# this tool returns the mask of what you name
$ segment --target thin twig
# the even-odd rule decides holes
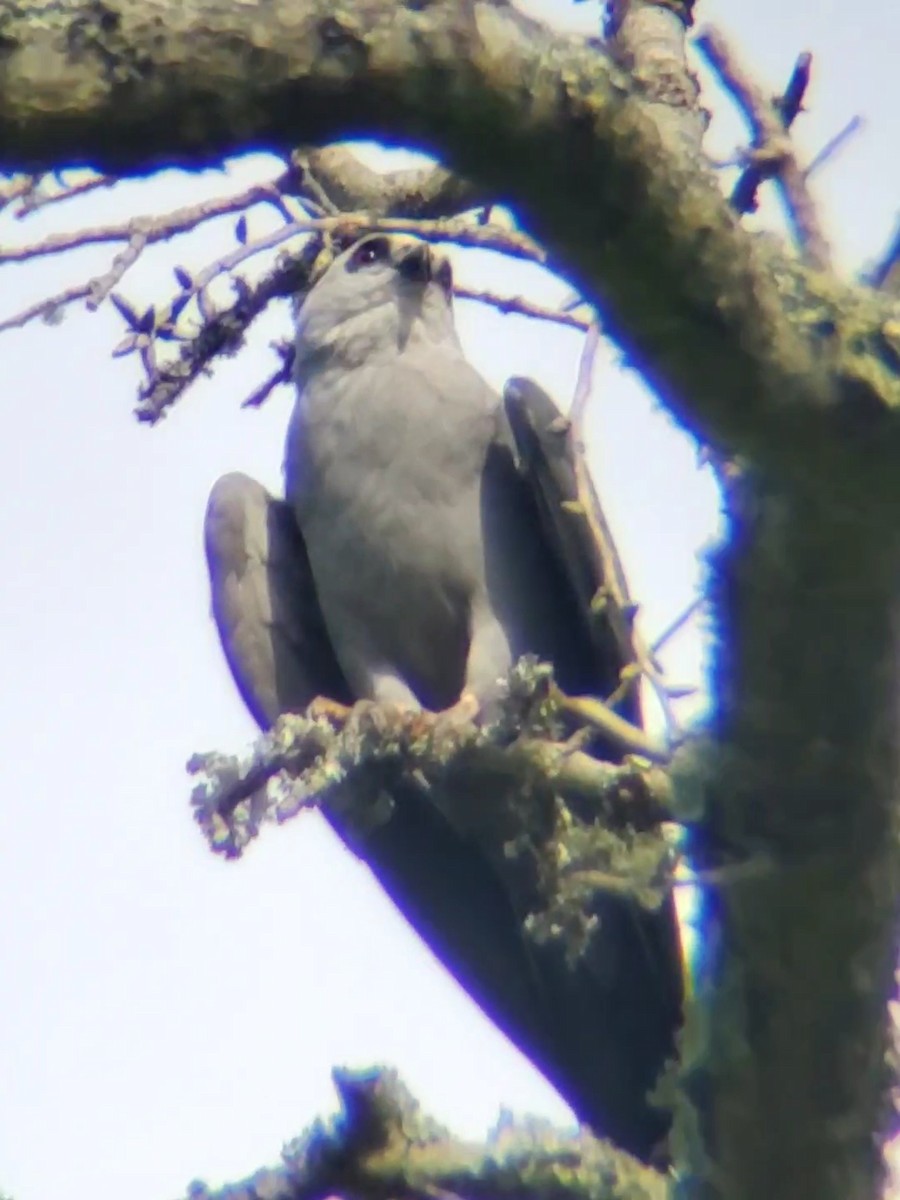
[[[16,328],[22,327],[34,320],[50,321],[61,316],[64,309],[70,304],[81,299],[85,299],[91,295],[93,281],[83,284],[75,285],[51,297],[46,298],[5,319],[0,320],[0,333]]]
[[[588,331],[593,327],[590,320],[562,310],[545,308],[534,303],[520,296],[504,296],[488,291],[473,289],[460,285],[454,285],[453,291],[456,298],[476,301],[495,308],[502,313],[519,315],[563,325],[583,331]]]
[[[651,644],[651,652],[655,657],[663,648],[686,624],[702,607],[705,599],[701,596],[697,596],[691,602],[658,636]]]
[[[135,232],[124,249],[116,254],[108,271],[91,281],[91,290],[87,302],[88,310],[95,311],[121,281],[125,274],[135,263],[148,244],[146,234],[139,232]]]
[[[241,408],[259,408],[278,386],[290,384],[292,380],[295,351],[294,346],[286,342],[274,343],[272,347],[281,359],[280,366],[249,395],[243,400]]]
[[[892,292],[900,290],[900,243],[900,216],[898,216],[896,225],[886,250],[876,265],[867,273],[865,280],[874,288]]]
[[[580,358],[576,384],[570,411],[570,419],[580,450],[583,445],[583,423],[587,405],[592,391],[594,366],[600,339],[599,327],[596,321],[590,321],[588,325],[587,333]]]
[[[866,121],[859,115],[854,115],[842,129],[821,148],[806,167],[805,172],[807,179],[823,167],[852,137],[864,127]]]
[[[493,250],[512,257],[541,262],[547,258],[542,247],[526,235],[497,226],[469,224],[458,220],[419,221],[400,219],[373,220],[365,214],[351,214],[338,217],[295,219],[210,264],[190,291],[201,297],[204,288],[212,279],[260,252],[270,250],[295,237],[317,233],[354,238],[372,230],[421,236],[426,240],[451,242],[458,245]],[[87,295],[89,308],[95,308],[105,299],[148,245],[191,228],[209,215],[199,215],[207,206],[177,210],[164,219],[139,218],[124,225],[82,231],[81,235],[56,235],[32,246],[0,250],[0,260],[22,260],[64,252],[79,245],[124,239],[129,244],[115,259],[109,271],[91,281],[88,286],[69,289],[0,322],[0,331],[19,326]],[[582,320],[562,314],[556,316],[527,302],[512,298],[503,301],[509,311],[583,328]],[[271,199],[266,189],[249,189],[258,193],[253,203]],[[222,215],[234,201],[232,197],[227,207],[223,201],[214,215]]]
[[[620,592],[617,582],[621,575],[617,553],[603,517],[587,467],[583,431],[586,407],[593,390],[593,373],[600,336],[598,326],[593,322],[586,337],[580,360],[576,386],[570,411],[570,418],[577,500],[601,557],[605,587],[608,592],[605,608],[607,614],[613,605],[620,618],[612,624],[621,645],[623,657],[632,669],[626,668],[618,688],[605,702],[604,709],[610,711],[636,684],[641,676],[646,677],[657,695],[670,739],[678,735],[679,727],[662,675],[650,649],[635,627],[632,609],[628,597]],[[569,698],[566,707],[582,702],[584,698]],[[648,749],[642,752],[653,758],[657,751]],[[587,719],[587,709],[582,715]]]
[[[668,749],[650,738],[645,731],[616,713],[607,703],[594,696],[569,696],[554,688],[552,694],[561,710],[599,732],[624,754],[636,754],[656,763],[667,763],[671,756]]]
[[[52,235],[29,245],[13,247],[0,247],[0,264],[7,262],[19,262],[63,253],[86,245],[116,242],[130,242],[136,236],[143,236],[146,246],[191,231],[207,221],[226,215],[244,211],[259,204],[274,204],[279,200],[278,179],[265,184],[254,185],[239,193],[176,209],[164,215],[135,217],[124,223],[93,227]]]
[[[547,257],[541,246],[527,236],[499,226],[484,226],[453,220],[426,221],[398,220],[373,221],[364,213],[336,217],[302,218],[290,221],[269,234],[247,243],[208,266],[186,292],[200,296],[211,281],[257,254],[271,250],[289,240],[305,234],[338,234],[352,238],[375,228],[387,233],[410,233],[432,241],[450,241],[461,246],[476,246],[540,263]],[[192,209],[179,209],[162,218],[138,218],[121,226],[81,230],[86,243],[127,239],[127,247],[116,256],[110,269],[87,284],[67,289],[0,322],[0,331],[17,328],[86,297],[90,309],[101,304],[150,243],[192,228],[190,221],[200,222],[222,214],[234,204],[234,196],[211,212],[209,205],[197,205]],[[503,312],[518,312],[524,316],[550,320],[579,329],[587,328],[581,318],[542,309],[526,300],[460,290],[461,295],[495,305]],[[66,233],[23,247],[0,250],[0,258],[23,260],[68,251],[81,242]],[[268,185],[242,193],[241,200],[254,195],[253,204],[271,200]]]

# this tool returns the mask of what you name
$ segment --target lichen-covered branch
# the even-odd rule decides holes
[[[888,1058],[900,887],[898,824],[897,650],[900,559],[897,532],[834,510],[824,499],[787,495],[756,477],[739,484],[732,514],[733,538],[714,563],[711,600],[718,615],[717,708],[706,747],[689,748],[676,770],[675,797],[705,802],[693,839],[693,865],[709,874],[707,962],[698,982],[698,1004],[692,1005],[681,1080],[699,1115],[698,1142],[690,1141],[691,1122],[675,1122],[685,1142],[680,1148],[698,1175],[694,1195],[793,1200],[800,1195],[839,1200],[870,1200],[881,1193],[883,1167],[879,1142],[894,1102]]]
[[[391,805],[370,811],[364,781],[375,773],[386,798],[392,787],[410,783],[425,790],[457,833],[476,841],[501,872],[514,871],[508,844],[496,842],[497,801],[479,816],[470,797],[490,775],[495,793],[516,796],[551,790],[559,803],[586,812],[610,832],[635,836],[671,819],[670,788],[665,771],[637,757],[616,765],[599,760],[581,749],[591,730],[562,743],[546,735],[564,700],[545,680],[542,670],[525,661],[511,674],[510,693],[497,720],[487,726],[365,702],[343,714],[317,704],[308,713],[283,715],[247,760],[219,753],[196,755],[189,769],[201,778],[193,797],[195,816],[214,850],[231,858],[240,854],[265,820],[286,821],[308,808],[342,808],[351,824],[363,832],[369,823],[390,820]],[[568,812],[561,816],[555,850],[567,864],[561,874],[552,871],[556,882],[576,872],[579,858],[570,842],[578,823]],[[641,893],[647,884],[636,867],[615,885],[617,891]],[[665,863],[665,850],[657,844],[654,877]],[[524,826],[507,830],[512,842],[523,834]],[[549,891],[540,902],[545,908],[557,903]],[[647,737],[634,728],[632,740],[638,744]],[[512,822],[528,820],[524,805]]]
[[[193,1185],[190,1200],[323,1200],[327,1197],[405,1197],[412,1200],[495,1200],[504,1197],[528,1200],[665,1200],[671,1194],[666,1178],[584,1131],[564,1134],[541,1122],[501,1120],[485,1146],[463,1142],[426,1115],[395,1073],[379,1069],[366,1072],[334,1071],[334,1079],[342,1110],[330,1122],[318,1122],[283,1148],[281,1164],[216,1191]]]

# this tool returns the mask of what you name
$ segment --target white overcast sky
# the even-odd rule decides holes
[[[463,1135],[481,1136],[503,1105],[565,1121],[570,1115],[556,1095],[479,1014],[397,917],[361,867],[313,815],[266,833],[237,865],[212,858],[191,821],[184,761],[197,749],[240,750],[254,734],[227,674],[210,618],[200,531],[207,492],[219,473],[240,467],[278,489],[284,427],[291,400],[284,390],[260,412],[240,412],[239,402],[270,367],[266,341],[287,331],[287,310],[274,312],[250,349],[196,388],[156,430],[137,425],[131,414],[138,365],[108,357],[122,327],[114,313],[73,311],[59,328],[39,325],[0,337],[0,377],[3,381],[0,636],[5,832],[0,848],[0,1187],[21,1200],[165,1200],[197,1176],[217,1185],[276,1159],[281,1143],[332,1107],[331,1066],[394,1063],[429,1109]],[[796,137],[809,157],[857,112],[867,127],[814,182],[842,267],[853,270],[877,256],[889,238],[900,196],[900,106],[896,84],[900,20],[895,0],[706,0],[698,14],[730,33],[759,80],[777,93],[801,49],[815,53],[814,81]],[[689,444],[609,354],[598,373],[591,427],[592,463],[651,636],[678,613],[703,581],[699,554],[719,527],[715,492]],[[581,336],[460,305],[459,322],[470,358],[498,386],[509,373],[532,373],[567,405],[574,384]],[[0,216],[0,241],[31,239],[56,228],[107,222],[220,193],[272,172],[274,163],[258,157],[235,164],[232,178],[170,174],[42,214],[23,226]],[[110,257],[101,248],[1,272],[0,315],[104,269]],[[230,222],[184,247],[161,247],[125,279],[123,294],[147,302],[170,294],[174,262],[201,265],[228,243]],[[567,290],[531,267],[458,253],[456,274],[465,282],[554,302]],[[530,10],[552,22],[590,34],[599,18],[597,4],[531,0]],[[669,662],[678,681],[703,681],[699,624],[672,646]],[[724,158],[743,137],[727,102],[707,89],[706,102],[719,113],[709,144]]]

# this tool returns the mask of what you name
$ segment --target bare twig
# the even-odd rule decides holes
[[[114,258],[108,270],[83,285],[76,285],[0,321],[0,331],[22,326],[33,320],[58,314],[69,304],[85,298],[89,309],[96,309],[109,295],[149,245],[190,231],[207,221],[234,212],[243,212],[257,204],[266,203],[275,207],[287,221],[294,222],[293,214],[285,206],[280,190],[289,184],[290,172],[264,185],[256,185],[234,195],[177,209],[167,214],[139,217],[123,224],[89,228],[52,236],[26,246],[0,248],[0,261],[24,261],[67,252],[85,245],[124,241],[125,247]],[[238,255],[237,262],[294,235],[280,230],[267,238],[259,239]],[[98,186],[106,186],[111,182],[106,176],[74,186],[57,198],[63,199]],[[25,180],[22,187],[13,188],[9,195],[31,194]],[[212,274],[229,268],[227,264]]]
[[[86,296],[89,308],[95,308],[119,282],[147,246],[193,228],[204,221],[234,210],[235,196],[225,201],[194,206],[156,218],[139,218],[124,225],[83,230],[76,234],[55,235],[26,247],[0,249],[0,259],[21,261],[70,250],[84,244],[122,240],[128,242],[126,249],[116,256],[110,270],[84,286],[69,289],[0,322],[0,330],[17,327]],[[348,214],[324,218],[294,219],[268,235],[242,245],[240,249],[210,264],[191,291],[199,296],[212,279],[258,253],[272,249],[294,237],[312,233],[329,234],[355,238],[370,230],[413,234],[429,240],[494,250],[507,256],[545,263],[547,255],[541,246],[527,235],[495,225],[470,224],[456,219],[425,221],[398,219],[373,220],[366,214]],[[508,300],[506,309],[583,328],[580,319],[551,315],[550,310],[539,311],[527,301]],[[256,196],[248,203],[261,203],[273,200],[268,186],[249,189],[240,197]]]
[[[49,236],[29,245],[0,247],[0,264],[14,261],[19,262],[59,254],[88,245],[115,242],[130,242],[136,237],[144,238],[144,246],[169,239],[192,230],[206,222],[228,214],[243,212],[258,204],[271,204],[283,212],[280,204],[279,179],[268,183],[253,185],[242,192],[179,208],[164,215],[135,217],[124,223],[86,228]]]
[[[123,224],[83,229],[69,233],[52,235],[39,242],[20,247],[0,247],[0,262],[21,261],[58,254],[87,245],[121,241],[130,242],[136,237],[142,237],[146,246],[193,229],[204,222],[229,213],[242,212],[259,203],[274,203],[278,197],[277,183],[264,185],[255,185],[242,193],[175,210],[162,216],[135,218]],[[427,240],[452,242],[459,245],[500,251],[512,257],[544,263],[547,257],[543,248],[528,235],[496,225],[475,224],[455,218],[420,220],[397,218],[372,219],[365,211],[320,218],[292,220],[285,236],[313,232],[362,236],[365,231],[377,229],[390,233],[406,233],[419,236]]]
[[[136,261],[147,244],[143,234],[135,232],[126,247],[115,256],[109,269],[101,275],[94,277],[86,283],[74,285],[40,301],[0,321],[0,333],[13,328],[21,327],[37,319],[51,320],[61,316],[65,308],[79,300],[84,299],[89,310],[96,310],[120,282],[125,273]]]
[[[876,265],[867,273],[866,280],[871,286],[890,292],[900,291],[900,216],[897,221],[886,251]]]
[[[651,653],[655,656],[686,624],[702,607],[705,599],[701,596],[696,596],[657,637],[650,646]]]
[[[520,296],[504,296],[488,291],[473,289],[460,285],[454,285],[454,295],[459,298],[476,301],[495,308],[502,313],[519,315],[563,325],[583,331],[589,331],[592,326],[590,320],[562,310],[547,308],[536,304]]]
[[[740,213],[754,210],[757,187],[768,178],[776,182],[797,243],[811,264],[824,269],[830,265],[830,250],[821,228],[815,206],[807,187],[806,174],[799,166],[788,135],[788,128],[800,110],[809,80],[812,58],[808,53],[799,55],[783,97],[772,101],[740,65],[721,32],[709,27],[697,39],[695,44],[745,117],[752,133],[752,146],[748,156],[748,168],[739,179],[732,195],[732,204]]]
[[[578,443],[578,449],[583,451],[583,423],[587,405],[592,391],[594,366],[600,338],[600,330],[595,320],[589,323],[579,363],[578,373],[570,411],[570,418]]]
[[[806,167],[805,172],[807,179],[823,167],[839,150],[843,148],[852,137],[864,127],[865,121],[860,115],[856,115],[848,121],[844,127],[821,148]]]
[[[125,274],[134,264],[148,244],[146,234],[137,230],[131,237],[123,250],[116,254],[108,271],[91,281],[91,288],[87,303],[87,308],[94,311],[121,281]]]
[[[280,366],[249,395],[242,403],[241,408],[253,408],[260,407],[278,386],[290,384],[292,379],[295,350],[292,344],[285,342],[273,343],[272,348],[281,359]]]
[[[607,703],[593,696],[568,696],[557,690],[553,694],[561,710],[600,733],[624,754],[638,755],[654,763],[666,763],[671,756],[667,748],[660,745],[648,736],[642,729],[623,718]]]
[[[679,730],[670,695],[652,651],[634,626],[633,615],[628,597],[620,593],[616,583],[621,574],[616,551],[602,515],[588,470],[583,437],[583,425],[586,407],[592,393],[594,364],[599,343],[599,328],[594,322],[588,331],[582,352],[570,414],[571,430],[575,451],[573,457],[578,503],[601,555],[605,585],[609,593],[603,610],[609,619],[611,605],[620,618],[612,623],[619,635],[624,660],[629,663],[615,692],[607,698],[596,718],[598,726],[607,721],[606,713],[614,714],[613,707],[636,686],[641,676],[647,678],[657,695],[669,736],[675,738]],[[657,748],[642,735],[646,744],[643,749],[631,745],[631,752],[643,753],[654,762],[666,758],[667,751]],[[578,712],[582,719],[589,719],[588,701],[584,698],[569,698],[564,705],[567,711]],[[583,712],[572,706],[582,705]],[[612,729],[606,729],[607,735],[612,735]]]
[[[92,294],[93,280],[86,283],[75,285],[28,307],[7,318],[0,320],[0,333],[16,328],[22,327],[34,320],[43,320],[51,323],[61,317],[65,308],[76,301],[87,298]]]

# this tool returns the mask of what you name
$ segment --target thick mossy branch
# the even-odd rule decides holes
[[[502,1120],[483,1146],[458,1140],[425,1113],[392,1071],[335,1071],[334,1078],[342,1105],[339,1115],[327,1123],[318,1122],[283,1148],[281,1166],[258,1172],[246,1180],[212,1192],[200,1183],[191,1186],[189,1200],[310,1200],[328,1197],[405,1197],[412,1200],[452,1197],[456,1200],[493,1200],[504,1197],[533,1200],[664,1200],[670,1193],[666,1178],[584,1131],[565,1134],[541,1122]]]
[[[694,864],[708,881],[708,970],[702,973],[685,1045],[683,1089],[696,1103],[707,1161],[692,1163],[716,1196],[713,1180],[728,1179],[728,1200],[791,1200],[800,1195],[839,1200],[872,1200],[884,1179],[878,1135],[888,1129],[894,1086],[888,1066],[900,882],[900,842],[898,838],[897,637],[900,513],[894,511],[892,535],[874,518],[866,523],[818,498],[786,493],[758,477],[745,479],[735,498],[732,538],[713,565],[712,596],[719,618],[716,716],[707,751],[685,766],[685,790],[705,793],[705,810],[694,839]]]
[[[262,8],[229,0],[201,0],[176,6],[165,0],[63,0],[56,4],[0,4],[0,139],[8,168],[36,168],[82,161],[103,169],[139,171],[170,163],[197,164],[240,149],[289,146],[356,133],[405,139],[440,152],[489,195],[513,199],[527,224],[604,314],[605,327],[682,419],[706,441],[813,480],[826,478],[843,503],[872,488],[896,489],[900,379],[896,313],[887,301],[807,271],[764,240],[747,236],[726,204],[683,121],[662,122],[659,111],[691,112],[694,97],[675,58],[663,59],[664,80],[634,79],[593,41],[556,37],[500,0],[437,0],[427,5],[379,0],[336,6],[332,0],[274,0]],[[847,437],[860,453],[846,454]]]

